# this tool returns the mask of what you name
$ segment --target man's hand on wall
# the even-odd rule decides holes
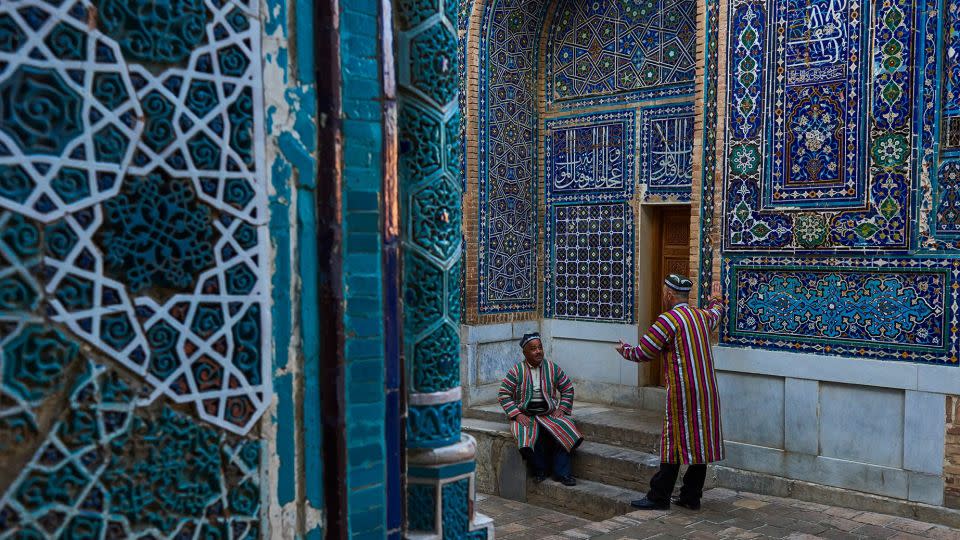
[[[525,427],[529,427],[530,425],[530,418],[522,413],[518,415],[517,414],[516,419],[519,423]]]
[[[722,290],[721,283],[718,281],[712,283],[711,292],[712,297],[718,299],[722,299]]]
[[[618,345],[615,346],[615,349],[619,354],[624,355],[625,345],[621,340],[618,340]]]

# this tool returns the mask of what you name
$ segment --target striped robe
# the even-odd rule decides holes
[[[520,362],[508,372],[501,384],[498,396],[499,402],[511,421],[511,430],[520,448],[532,448],[543,430],[550,434],[569,452],[575,449],[584,440],[573,422],[568,416],[572,413],[574,394],[573,384],[560,367],[551,361],[544,360],[541,365],[541,390],[549,408],[549,412],[532,418],[529,427],[525,427],[514,419],[521,413],[525,414],[526,409],[533,396],[532,372],[525,360]],[[564,416],[557,418],[549,414],[558,409],[563,412]]]
[[[660,315],[635,347],[627,345],[622,353],[625,359],[638,362],[652,360],[658,352],[664,351],[663,376],[667,390],[666,411],[661,440],[660,456],[664,463],[703,464],[724,459],[724,451],[720,411],[720,404],[709,333],[716,328],[720,320],[722,302],[715,300],[705,309],[693,308],[686,304],[680,304]]]

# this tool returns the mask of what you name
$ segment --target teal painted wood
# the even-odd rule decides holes
[[[274,373],[285,372],[274,381],[278,405],[272,419],[275,424],[278,467],[274,497],[281,507],[293,503],[318,510],[325,508],[323,497],[322,436],[319,416],[321,395],[318,390],[320,345],[314,332],[295,332],[296,328],[313,328],[318,325],[316,281],[301,278],[298,289],[300,302],[293,302],[291,284],[294,276],[315,276],[317,271],[315,232],[316,217],[312,193],[316,175],[316,91],[313,78],[313,57],[311,52],[314,37],[311,26],[302,22],[312,20],[312,7],[307,1],[292,5],[280,0],[268,0],[264,23],[265,34],[280,45],[265,52],[264,63],[280,69],[285,88],[270,88],[271,92],[282,94],[284,112],[272,105],[266,110],[268,137],[279,150],[269,165],[274,192],[271,198],[271,238],[275,252],[272,281],[274,322],[274,338],[273,361]],[[298,522],[298,535],[323,536],[323,523],[308,530],[302,515]],[[311,473],[303,478],[303,492],[298,494],[298,461]],[[301,374],[297,379],[290,371],[294,361],[302,361]],[[301,351],[301,358],[290,357],[291,344]],[[275,117],[286,113],[291,115],[292,125]],[[295,400],[297,387],[312,389]],[[294,30],[287,25],[291,17],[298,23]],[[290,43],[298,53],[291,58]],[[291,214],[291,202],[296,200],[296,207]]]

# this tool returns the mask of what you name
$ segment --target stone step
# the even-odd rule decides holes
[[[573,418],[587,441],[602,443],[658,454],[663,420],[663,413],[634,409],[628,409],[588,403],[580,403],[575,406]],[[499,404],[472,406],[464,411],[464,417],[495,422],[506,422],[506,416]]]
[[[565,512],[584,518],[596,521],[600,521],[628,513],[634,510],[630,505],[631,501],[643,497],[645,493],[582,479],[578,479],[577,486],[566,486],[552,480],[547,480],[539,484],[529,483],[527,491],[527,503],[558,511]]]
[[[649,481],[659,468],[660,460],[658,455],[596,442],[584,441],[573,455],[572,464],[573,473],[575,477],[623,488],[644,491],[648,489]]]
[[[576,478],[625,489],[646,491],[650,478],[656,473],[660,461],[657,455],[617,446],[585,440],[572,456],[572,471]],[[481,490],[510,498],[523,495],[524,488],[517,484],[517,475],[526,476],[526,469],[520,459],[507,423],[467,418],[463,420],[462,430],[474,436],[478,444],[478,484]],[[526,483],[528,494],[532,481]]]

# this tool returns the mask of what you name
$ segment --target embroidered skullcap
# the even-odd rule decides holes
[[[681,275],[675,274],[669,274],[663,282],[670,288],[679,292],[689,292],[692,288],[692,282],[687,278]]]
[[[522,349],[525,345],[534,340],[540,340],[541,338],[539,332],[532,332],[530,333],[525,333],[520,341],[520,346]]]

